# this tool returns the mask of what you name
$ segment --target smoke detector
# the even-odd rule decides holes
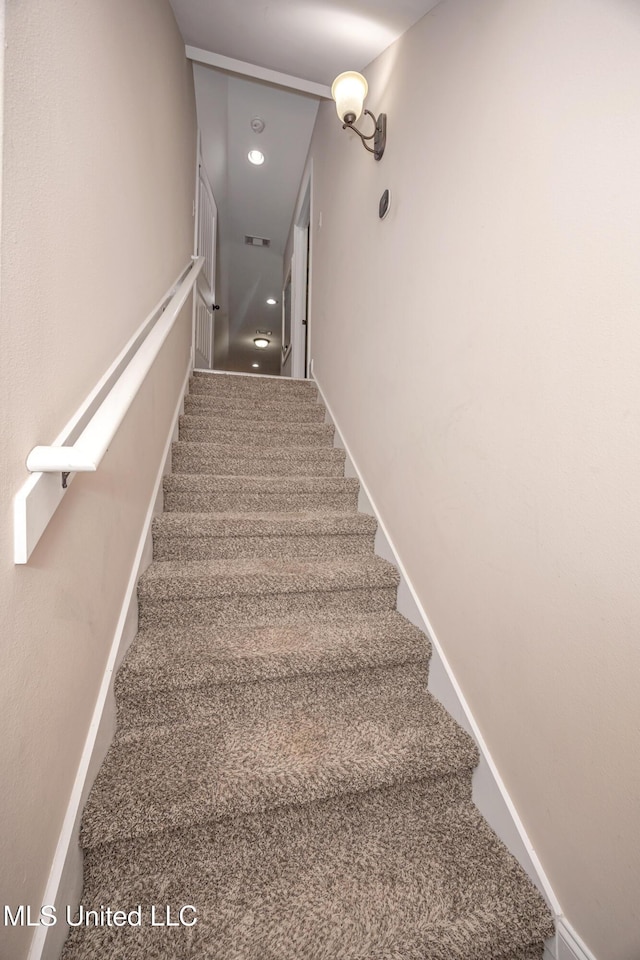
[[[251,128],[254,133],[262,133],[265,128],[265,123],[263,119],[258,117],[254,117],[250,123]]]

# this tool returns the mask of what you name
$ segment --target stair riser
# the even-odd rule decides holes
[[[193,598],[186,600],[155,600],[141,598],[139,602],[139,628],[170,626],[188,626],[195,621],[213,626],[228,626],[249,623],[273,625],[298,621],[307,622],[339,616],[344,617],[362,615],[395,609],[397,588],[384,588],[358,589],[343,591],[311,591],[307,593],[287,594],[273,594],[254,596],[239,595],[227,597]]]
[[[61,960],[90,960],[107,957],[117,960],[148,960],[152,957],[171,956],[172,960],[190,960],[194,955],[189,945],[186,952],[177,953],[175,931],[161,927],[157,929],[149,926],[151,905],[158,902],[156,891],[163,876],[162,864],[159,860],[151,869],[155,890],[147,883],[148,891],[143,897],[139,893],[139,885],[133,887],[127,903],[142,903],[143,921],[139,927],[81,927],[72,930]],[[228,938],[228,929],[224,929],[225,943],[217,928],[217,911],[213,909],[198,913],[197,956],[214,960],[229,958],[247,960],[265,957],[264,951],[239,954],[233,951],[237,938]],[[178,918],[185,901],[179,886],[162,899],[166,907],[156,907],[155,919],[160,924],[167,912],[173,924]],[[492,954],[491,960],[544,960],[544,943],[510,953]],[[100,911],[103,905],[109,902],[109,889],[103,882],[96,893],[83,891],[83,904],[86,910]],[[456,955],[430,952],[429,957],[435,960],[459,960],[461,954]],[[93,857],[87,853],[84,868],[98,874],[101,866],[92,866]],[[126,843],[107,846],[108,852],[116,845],[124,857],[129,857]],[[164,940],[170,953],[158,952],[159,946]],[[400,954],[387,953],[388,960],[400,960]],[[452,793],[449,802],[453,804],[464,802],[464,798],[457,800]],[[187,911],[185,920],[190,921],[193,914]],[[165,856],[175,856],[175,848]],[[473,954],[466,952],[465,960]],[[305,959],[309,956],[305,946]]]
[[[230,703],[238,701],[238,690],[244,689],[247,700],[254,706],[280,702],[303,705],[316,695],[318,686],[326,679],[327,673],[320,671],[310,675],[243,684],[218,684],[203,688],[160,690],[154,693],[132,690],[131,697],[120,691],[116,694],[118,725],[118,734],[151,724],[181,723],[200,720],[209,722],[222,707],[229,709]],[[421,689],[426,689],[428,681],[428,662],[333,673],[333,688],[336,693],[357,691],[360,686],[366,695],[367,684],[381,677],[406,688],[408,696]]]
[[[476,913],[454,926],[455,940],[447,939],[452,923],[438,921],[438,907],[443,917],[450,901],[437,895],[429,901],[430,877],[445,880],[457,836],[440,812],[447,807],[464,811],[471,806],[468,784],[451,777],[434,782],[419,780],[396,787],[340,797],[300,807],[290,807],[156,835],[139,840],[123,840],[86,850],[83,905],[90,910],[112,902],[117,889],[119,904],[142,904],[145,921],[162,891],[162,903],[170,905],[172,917],[177,917],[195,877],[202,878],[199,898],[190,897],[198,905],[197,943],[178,930],[155,929],[146,921],[139,928],[98,926],[73,930],[62,960],[111,957],[121,960],[142,960],[169,955],[177,960],[195,956],[215,960],[265,960],[264,931],[270,929],[271,959],[310,960],[318,956],[316,944],[332,936],[337,949],[321,956],[352,960],[366,956],[385,960],[421,957],[439,960],[541,960],[543,953],[540,921],[513,934],[517,916],[496,941],[484,934],[482,916]],[[331,858],[332,844],[348,833],[353,837],[355,882],[352,890],[350,936],[345,937],[336,919],[345,917],[342,884],[328,881],[346,860],[345,856],[334,866]],[[415,851],[404,837],[396,841],[396,824],[409,820],[417,825]],[[358,878],[363,885],[372,880],[371,898],[380,893],[380,902],[357,903]],[[301,911],[300,892],[320,892],[313,914]],[[381,933],[366,952],[354,939],[363,928],[368,946],[377,922]],[[372,865],[366,870],[357,860],[368,839]],[[417,873],[414,887],[396,872],[401,862],[405,870]],[[428,840],[420,847],[421,835],[435,837],[435,860]],[[362,821],[372,820],[371,838],[361,828]],[[274,915],[286,918],[284,932],[273,921]],[[442,873],[438,855],[442,851],[446,872]],[[411,895],[420,897],[413,912]],[[389,860],[393,869],[385,875],[384,866]],[[393,949],[401,937],[402,949]]]
[[[340,512],[357,511],[358,494],[284,493],[271,492],[259,493],[192,493],[167,491],[164,495],[164,511],[169,512],[242,512],[287,511]]]
[[[103,845],[85,845],[85,888],[82,901],[87,905],[90,899],[103,904],[111,902],[116,880],[127,880],[122,876],[123,864],[128,864],[128,870],[135,894],[121,902],[139,903],[138,894],[144,902],[157,903],[159,877],[169,886],[187,864],[196,861],[211,870],[216,864],[221,845],[231,853],[239,836],[251,847],[254,839],[263,836],[279,818],[302,822],[321,814],[329,831],[333,817],[340,818],[343,809],[352,810],[360,806],[403,804],[403,797],[415,798],[415,802],[440,810],[446,806],[462,804],[471,800],[471,782],[467,774],[453,774],[433,780],[417,778],[410,782],[375,789],[362,793],[349,793],[303,805],[302,809],[283,807],[249,815],[238,822],[232,818],[219,821],[213,820],[189,827],[186,823],[180,833],[162,832],[139,839],[116,839]],[[174,892],[180,904],[184,903],[184,881],[179,879]],[[227,864],[219,863],[220,877],[234,875]],[[193,851],[186,861],[179,854],[181,845],[187,848],[193,845]]]
[[[180,428],[188,428],[208,430],[226,431],[235,435],[252,435],[258,431],[262,433],[269,431],[270,436],[295,437],[304,435],[329,438],[333,439],[335,435],[335,429],[333,425],[325,422],[290,423],[280,420],[262,422],[259,427],[245,419],[233,420],[226,414],[220,414],[212,410],[198,414],[182,414],[179,419]]]
[[[399,778],[393,769],[380,769],[374,777],[364,776],[357,768],[342,771],[345,779],[329,781],[322,779],[316,780],[310,775],[302,784],[282,783],[272,780],[266,783],[260,797],[248,796],[219,797],[208,806],[203,805],[172,808],[158,823],[151,816],[145,826],[138,825],[138,836],[152,835],[163,830],[183,830],[210,822],[224,821],[231,817],[241,818],[292,805],[304,805],[335,798],[389,788],[404,783],[410,784],[425,778],[420,764],[416,763],[413,770],[406,770],[406,779]],[[468,769],[432,781],[436,793],[466,797],[471,787],[472,770]],[[110,843],[127,838],[116,822],[111,822],[107,834],[94,834],[89,825],[82,824],[81,844],[84,849],[105,843]]]
[[[273,400],[281,400],[286,402],[317,403],[318,393],[316,386],[305,382],[297,382],[272,380],[244,381],[235,377],[214,375],[203,377],[198,376],[191,379],[188,392],[192,395],[200,395],[204,394],[221,398],[259,399],[267,402]]]
[[[116,701],[127,699],[137,701],[167,688],[219,687],[225,685],[251,685],[314,675],[334,675],[371,671],[411,664],[428,666],[432,650],[427,639],[396,612],[333,623],[303,624],[257,630],[247,627],[225,629],[205,627],[162,631],[139,632],[115,680]]]
[[[174,472],[192,474],[217,474],[227,476],[314,476],[341,477],[344,473],[344,463],[339,461],[319,461],[296,458],[277,460],[254,458],[214,458],[194,451],[175,451],[172,458],[172,465]]]
[[[200,538],[159,536],[154,538],[153,556],[157,560],[237,559],[286,558],[325,559],[347,557],[369,557],[374,551],[374,534],[366,536],[324,536],[306,537],[302,536],[284,537],[261,536],[257,537],[204,537]]]
[[[232,420],[265,421],[278,421],[288,423],[323,423],[326,415],[325,408],[318,404],[302,404],[263,402],[245,400],[219,399],[206,394],[185,396],[185,415],[205,416],[209,413],[218,416],[226,415]]]
[[[181,425],[179,435],[180,441],[228,444],[238,444],[244,447],[264,447],[270,449],[278,447],[310,447],[333,448],[333,434],[329,430],[315,433],[279,432],[273,430],[268,424],[264,430],[254,426],[240,430],[221,429],[216,426],[201,426]]]

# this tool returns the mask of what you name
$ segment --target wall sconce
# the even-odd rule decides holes
[[[349,128],[359,136],[366,150],[373,153],[376,160],[381,160],[386,144],[386,114],[382,113],[376,118],[374,114],[366,108],[363,112],[364,100],[368,91],[368,85],[366,79],[357,72],[350,71],[340,74],[334,81],[331,88],[332,96],[336,103],[336,107],[339,118],[343,124],[343,129]],[[363,113],[372,117],[375,128],[371,135],[366,136],[354,126]],[[369,146],[367,142],[373,140],[373,147]]]

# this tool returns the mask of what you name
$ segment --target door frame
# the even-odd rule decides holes
[[[311,295],[312,273],[312,160],[303,174],[293,225],[293,251],[291,264],[292,304],[291,333],[291,377],[299,379],[303,379],[309,375],[311,352]]]
[[[205,268],[201,273],[193,297],[192,336],[192,365],[195,365],[197,334],[199,328],[204,322],[206,330],[206,348],[200,351],[207,361],[209,368],[213,368],[214,356],[214,315],[216,281],[217,249],[217,233],[218,213],[217,206],[202,154],[201,133],[198,127],[197,135],[195,191],[194,206],[194,256],[203,255],[207,252],[200,250],[201,204],[203,190],[206,195],[211,210],[212,222],[212,234],[209,239],[210,255],[205,263]],[[205,276],[208,271],[210,276]]]

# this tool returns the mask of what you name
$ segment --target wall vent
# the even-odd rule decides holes
[[[245,244],[254,246],[263,247],[270,247],[270,239],[253,236],[245,235],[244,240]]]

